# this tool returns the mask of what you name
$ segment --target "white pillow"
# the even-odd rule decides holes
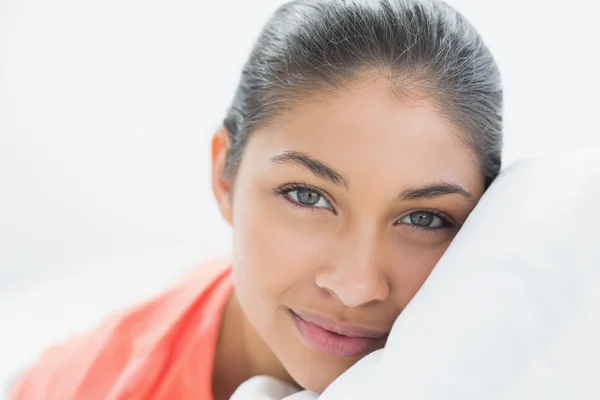
[[[444,400],[543,399],[547,400],[600,399],[600,386],[596,383],[600,374],[600,209],[600,153],[599,149],[518,163],[505,170],[484,196],[461,231],[422,288],[396,321],[385,349],[364,358],[334,382],[318,399],[326,400],[379,399]],[[249,392],[239,398],[253,398]],[[306,399],[317,397],[306,392]]]

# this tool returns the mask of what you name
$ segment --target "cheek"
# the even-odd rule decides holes
[[[236,284],[239,291],[249,292],[247,297],[259,297],[262,303],[269,303],[270,308],[278,306],[288,291],[310,279],[319,264],[318,258],[322,251],[323,241],[318,237],[320,231],[303,218],[298,218],[298,214],[305,211],[295,209],[284,201],[257,185],[257,188],[250,188],[238,196],[234,205],[234,251],[236,274]]]
[[[416,294],[429,276],[449,245],[449,243],[444,243],[436,246],[424,248],[419,246],[409,245],[399,246],[396,250],[395,262],[392,266],[392,270],[389,276],[392,289],[392,296],[399,310],[403,310]]]

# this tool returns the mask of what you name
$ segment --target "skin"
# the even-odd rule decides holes
[[[304,340],[298,331],[289,310],[298,310],[388,333],[394,321],[418,291],[484,192],[484,177],[471,149],[465,142],[463,133],[441,118],[431,98],[419,94],[401,100],[393,93],[388,79],[363,78],[350,88],[334,93],[315,93],[277,120],[265,124],[251,134],[234,182],[226,178],[224,170],[229,144],[226,131],[222,129],[213,137],[213,190],[223,216],[234,229],[233,247],[235,291],[225,310],[215,364],[213,383],[215,398],[227,398],[240,383],[254,375],[270,375],[321,393],[330,383],[359,359],[334,356],[317,351]],[[333,170],[337,176],[313,171],[299,161],[300,156],[310,157]],[[448,223],[429,214],[411,219],[415,212],[437,211]],[[453,190],[420,191],[432,185],[447,185]],[[420,228],[414,221],[428,223],[431,229]],[[310,189],[292,187],[294,183],[306,184]],[[299,199],[310,200],[310,205],[302,204]],[[464,193],[449,193],[460,187]]]

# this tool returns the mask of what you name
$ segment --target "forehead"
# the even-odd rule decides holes
[[[451,180],[466,184],[484,179],[471,149],[466,143],[462,134],[437,113],[433,100],[424,96],[413,96],[404,100],[397,97],[386,79],[363,80],[351,88],[334,93],[316,93],[298,103],[285,115],[257,130],[248,144],[250,151],[258,151],[265,160],[282,151],[294,150],[307,153],[323,161],[343,174],[347,174],[350,181],[376,176],[384,181],[388,177],[395,181],[400,176],[408,184],[421,184],[432,181]]]

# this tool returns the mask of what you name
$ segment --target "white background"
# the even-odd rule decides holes
[[[228,250],[229,230],[218,214],[209,185],[209,146],[211,134],[218,127],[233,96],[243,62],[262,25],[281,1],[125,0],[0,0],[0,380],[47,344],[79,328],[88,326],[112,308],[149,294],[211,254]],[[495,56],[503,76],[505,91],[505,165],[523,156],[535,156],[600,143],[600,134],[589,136],[600,123],[600,30],[596,16],[596,2],[580,0],[561,1],[543,0],[458,0],[450,2],[465,14],[479,30]]]

